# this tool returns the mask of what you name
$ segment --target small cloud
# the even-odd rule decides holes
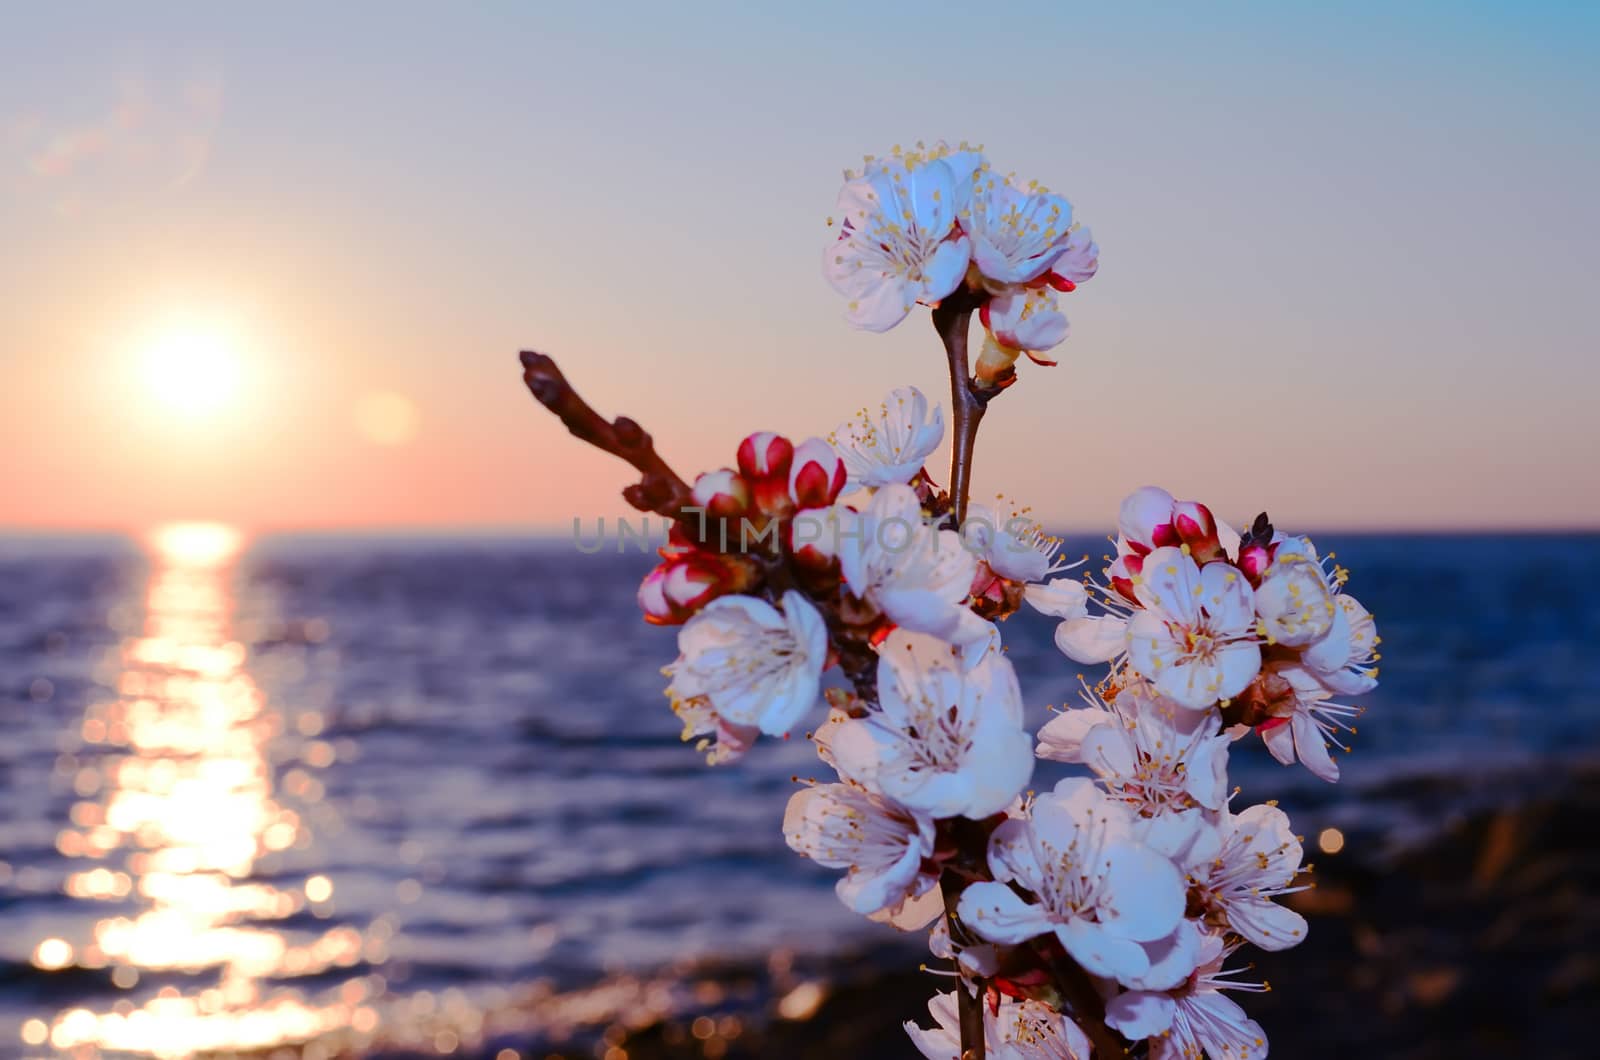
[[[127,79],[119,86],[119,99],[104,115],[89,123],[59,131],[50,137],[43,148],[33,153],[29,161],[31,170],[42,177],[65,177],[89,161],[119,150],[137,151],[140,146],[138,133],[152,115],[152,107],[142,79]]]
[[[373,444],[383,446],[396,446],[405,444],[414,439],[418,431],[420,418],[416,404],[404,395],[388,391],[364,393],[357,401],[354,412],[355,426],[360,435]]]
[[[213,72],[191,77],[159,93],[144,76],[127,78],[118,83],[115,98],[103,113],[86,121],[63,122],[32,113],[8,121],[10,148],[20,151],[32,174],[53,184],[80,183],[88,172],[97,168],[119,178],[153,178],[172,187],[182,187],[204,169],[223,109],[223,85],[221,75]]]

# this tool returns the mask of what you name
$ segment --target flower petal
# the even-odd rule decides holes
[[[1130,985],[1143,990],[1171,990],[1185,982],[1200,964],[1204,934],[1195,920],[1183,920],[1170,935],[1157,941],[1143,944],[1150,961],[1150,969]]]
[[[1024,819],[1010,818],[999,825],[991,836],[987,851],[987,861],[997,881],[1004,883],[1015,881],[1030,890],[1038,890],[1045,876],[1037,860],[1030,838],[1029,823]]]
[[[1292,725],[1285,719],[1272,719],[1258,730],[1268,750],[1279,763],[1285,765],[1295,764],[1296,759],[1294,735]]]
[[[962,922],[988,941],[1016,944],[1049,932],[1052,926],[1043,907],[1026,902],[1006,885],[995,882],[980,882],[970,885],[962,894],[958,908],[958,914]]]
[[[1024,600],[1036,610],[1043,614],[1061,619],[1068,619],[1086,616],[1088,594],[1082,583],[1074,578],[1053,578],[1048,583],[1027,585],[1024,592]]]
[[[1115,776],[1132,776],[1138,764],[1136,749],[1127,729],[1117,724],[1097,725],[1085,735],[1082,745],[1082,761],[1098,772]]]
[[[1165,546],[1154,550],[1145,557],[1140,575],[1136,582],[1135,593],[1140,603],[1163,618],[1187,626],[1196,625],[1203,590],[1200,571],[1192,558],[1177,547]]]
[[[1157,940],[1171,933],[1183,917],[1186,900],[1183,880],[1171,861],[1143,845],[1125,842],[1107,845],[1102,855],[1108,864],[1104,877],[1105,894],[1099,914],[1108,931],[1141,942]]]
[[[1127,649],[1128,621],[1115,615],[1070,618],[1058,625],[1054,639],[1059,650],[1077,662],[1091,664],[1110,661]]]
[[[1168,994],[1146,991],[1127,991],[1106,1002],[1105,1015],[1107,1024],[1130,1040],[1135,1042],[1161,1034],[1171,1027],[1176,1006],[1176,1000]]]
[[[1070,709],[1054,715],[1038,732],[1037,757],[1055,761],[1075,763],[1084,761],[1082,745],[1086,736],[1095,729],[1115,720],[1110,713],[1097,709]]]
[[[882,332],[889,330],[905,319],[916,302],[916,294],[909,285],[898,277],[879,277],[853,296],[847,304],[846,319],[851,325],[864,330]]]
[[[1229,925],[1247,940],[1264,950],[1279,951],[1295,946],[1304,940],[1308,924],[1302,915],[1287,907],[1266,899],[1244,899],[1228,903],[1227,912]]]
[[[1217,561],[1206,564],[1200,573],[1201,597],[1204,608],[1215,629],[1228,632],[1240,632],[1248,629],[1253,623],[1255,615],[1250,584],[1236,568],[1225,562]]]
[[[1336,783],[1340,775],[1339,765],[1332,758],[1323,734],[1309,714],[1298,710],[1291,722],[1295,749],[1303,765],[1317,777],[1330,783]]]
[[[939,301],[954,291],[961,283],[967,272],[971,256],[971,241],[964,236],[942,242],[925,264],[921,300],[930,303]]]
[[[1215,692],[1217,698],[1231,698],[1238,695],[1255,679],[1261,668],[1261,653],[1259,645],[1250,641],[1240,641],[1226,645],[1216,652],[1216,685]]]
[[[1056,928],[1056,935],[1071,956],[1093,975],[1125,981],[1143,975],[1149,969],[1149,959],[1144,949],[1138,943],[1112,933],[1102,925],[1080,918],[1075,918]]]

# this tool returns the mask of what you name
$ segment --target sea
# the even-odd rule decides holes
[[[149,538],[0,538],[0,1056],[380,1055],[522,1056],[528,1044],[674,1001],[657,986],[709,961],[765,967],[880,944],[893,931],[848,913],[833,895],[834,874],[791,855],[779,828],[795,779],[820,772],[808,740],[764,740],[737,766],[712,769],[686,744],[662,694],[675,633],[640,622],[633,592],[652,559],[633,550],[584,553],[566,539],[275,536],[247,542],[221,527],[189,526]],[[1348,588],[1376,614],[1383,640],[1382,686],[1368,697],[1337,787],[1273,762],[1253,737],[1234,746],[1237,805],[1278,798],[1325,853],[1416,843],[1472,807],[1512,799],[1571,758],[1600,752],[1600,537],[1592,535],[1330,535],[1316,539],[1352,572]],[[1050,620],[1024,611],[1002,628],[1034,723],[1076,700],[1081,669],[1054,650]],[[1040,769],[1041,788],[1064,770]]]

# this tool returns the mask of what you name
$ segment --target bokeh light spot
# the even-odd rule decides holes
[[[53,937],[42,940],[34,950],[32,961],[35,966],[44,970],[58,970],[64,968],[73,961],[73,947],[63,939]]]
[[[394,446],[406,444],[417,436],[420,415],[414,402],[399,393],[384,391],[364,394],[358,399],[355,410],[355,424],[362,437],[375,445]]]

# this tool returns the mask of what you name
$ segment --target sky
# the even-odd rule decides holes
[[[978,444],[975,494],[1004,493],[1056,525],[1107,528],[1127,491],[1154,482],[1238,520],[1266,507],[1280,526],[1330,528],[1600,527],[1600,319],[1591,290],[1600,235],[1600,8],[1576,4],[1096,5],[1055,3],[970,4],[525,4],[35,5],[8,13],[0,66],[0,529],[103,530],[209,518],[256,530],[398,528],[558,530],[620,512],[629,469],[573,440],[521,389],[517,350],[550,352],[592,405],[639,419],[684,477],[731,463],[740,438],[757,429],[820,435],[900,383],[948,398],[943,356],[924,309],[883,336],[850,329],[819,268],[843,168],[916,139],[982,142],[997,167],[1067,195],[1101,246],[1101,274],[1065,299],[1073,330],[1054,369],[1031,366],[991,409]]]

